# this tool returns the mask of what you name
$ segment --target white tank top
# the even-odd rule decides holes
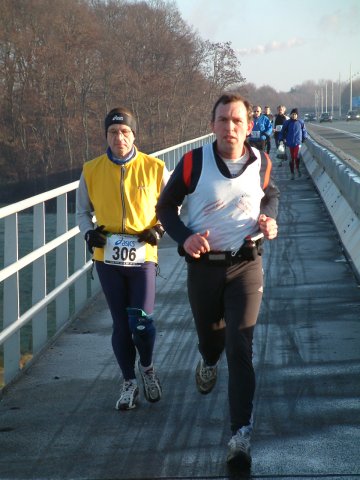
[[[257,160],[250,164],[240,176],[235,178],[224,177],[217,167],[212,144],[203,146],[203,159],[201,173],[195,191],[188,195],[188,225],[194,233],[204,233],[207,229],[211,232],[207,240],[212,251],[233,251],[239,249],[247,235],[251,235],[258,231],[257,221],[260,213],[260,202],[264,195],[261,185],[260,172],[261,162],[260,153],[256,152]]]

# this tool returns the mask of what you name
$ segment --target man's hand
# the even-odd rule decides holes
[[[85,235],[85,240],[87,243],[88,249],[91,254],[93,254],[93,251],[94,247],[101,248],[105,246],[106,242],[106,233],[104,230],[104,226],[102,225],[93,230],[89,230]]]
[[[264,235],[265,238],[269,240],[273,239],[277,237],[278,229],[277,223],[276,220],[263,214],[262,213],[259,217],[258,222],[260,230]]]
[[[210,247],[207,239],[209,235],[209,230],[207,230],[203,233],[197,233],[189,236],[184,242],[183,247],[187,254],[194,258],[200,258],[201,254],[203,254],[210,251]]]
[[[145,230],[139,234],[138,239],[139,242],[145,242],[150,244],[151,245],[156,246],[164,234],[165,232],[162,226],[158,224],[151,228]]]

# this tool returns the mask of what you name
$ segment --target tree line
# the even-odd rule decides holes
[[[0,0],[0,93],[0,157],[1,181],[6,183],[46,176],[56,172],[70,171],[80,167],[83,162],[103,152],[105,145],[103,121],[107,112],[115,106],[126,105],[134,111],[138,119],[137,146],[147,152],[155,151],[209,132],[209,105],[219,93],[231,86],[236,87],[244,83],[240,70],[240,63],[230,43],[214,43],[200,38],[183,20],[175,5],[157,0],[145,2],[81,0]]]
[[[296,86],[289,92],[278,92],[268,85],[257,88],[242,76],[240,62],[230,42],[217,43],[202,39],[186,24],[174,3],[160,0],[141,1],[115,0],[0,0],[0,184],[4,186],[25,180],[50,179],[51,174],[79,171],[83,162],[102,153],[106,145],[103,121],[107,111],[116,106],[125,105],[133,110],[138,119],[137,146],[148,153],[206,134],[209,130],[210,111],[215,99],[226,90],[231,89],[244,95],[254,104],[269,105],[274,112],[277,105],[284,104],[289,108],[299,107],[306,111],[314,111],[313,100],[317,86],[312,80]],[[346,87],[342,95],[348,98]]]

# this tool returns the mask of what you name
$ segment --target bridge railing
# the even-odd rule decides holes
[[[356,277],[360,280],[360,174],[330,151],[310,138],[306,143],[305,148],[302,148],[302,157],[313,180],[338,232],[341,242],[350,261]]]
[[[70,206],[69,197],[73,198],[79,182],[77,181],[5,207],[0,209],[0,242],[4,248],[0,255],[0,304],[3,315],[0,323],[0,388],[14,379],[28,363],[44,349],[65,327],[74,315],[84,307],[89,298],[99,291],[100,286],[94,270],[94,281],[91,281],[89,273],[92,265],[84,240],[75,222],[74,208]],[[169,170],[173,170],[182,155],[189,150],[213,141],[213,135],[210,134],[151,154],[164,160]]]

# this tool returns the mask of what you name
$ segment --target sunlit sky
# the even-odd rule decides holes
[[[174,0],[184,20],[205,40],[216,42],[230,41],[241,63],[241,72],[248,82],[254,83],[257,87],[269,85],[278,91],[288,91],[293,87],[307,80],[318,82],[325,80],[336,82],[349,80],[351,70],[353,80],[360,78],[360,0],[258,0],[254,1],[240,0]]]

